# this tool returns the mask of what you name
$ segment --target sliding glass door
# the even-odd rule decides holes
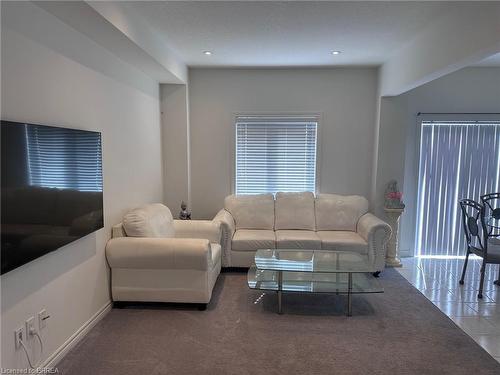
[[[430,256],[457,256],[464,255],[466,250],[459,209],[458,200],[464,198],[479,200],[482,194],[500,191],[500,121],[423,121],[421,129],[420,155],[418,185],[417,223],[416,248],[417,255]]]

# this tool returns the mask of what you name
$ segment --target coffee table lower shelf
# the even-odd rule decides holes
[[[311,272],[303,272],[272,270],[262,270],[253,265],[248,272],[248,285],[251,289],[276,291],[278,296],[278,313],[282,314],[282,292],[310,293],[319,293],[342,294],[347,295],[347,301],[346,312],[348,316],[352,316],[352,295],[366,293],[383,293],[384,291],[380,284],[379,280],[370,273],[348,272],[323,273]]]

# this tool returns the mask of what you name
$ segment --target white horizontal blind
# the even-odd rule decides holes
[[[316,117],[287,117],[239,116],[236,120],[236,157],[235,190],[236,194],[251,194],[300,191],[309,191],[314,192],[316,187],[316,151],[318,122]]]
[[[422,126],[420,157],[416,246],[419,255],[451,256],[465,255],[466,248],[458,201],[464,198],[480,201],[480,195],[499,191],[500,183],[500,122],[494,121],[483,122],[479,121],[471,122],[441,122],[423,121]]]
[[[45,187],[65,189],[75,189],[81,191],[102,191],[102,170],[101,137],[100,133],[95,132],[74,130],[44,126],[27,126],[26,133],[30,185]]]

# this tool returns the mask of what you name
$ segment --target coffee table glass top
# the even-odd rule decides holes
[[[372,267],[365,258],[359,254],[351,252],[320,250],[302,250],[280,249],[261,249],[256,252],[255,259],[256,268],[260,270],[292,271],[322,273],[364,273],[373,272]]]

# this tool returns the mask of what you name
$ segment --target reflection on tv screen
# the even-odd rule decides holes
[[[101,133],[30,124],[1,121],[1,270],[2,274],[97,230],[103,227],[103,205]]]

